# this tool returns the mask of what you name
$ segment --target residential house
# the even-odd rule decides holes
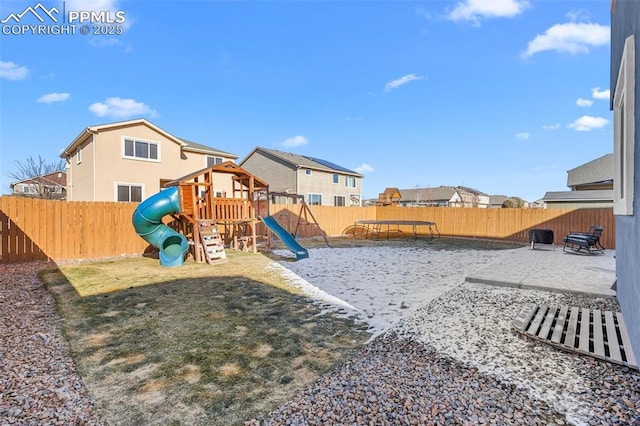
[[[34,198],[57,199],[62,200],[66,198],[66,193],[67,177],[65,171],[54,171],[54,172],[39,176],[11,183],[10,186],[13,195],[19,195]]]
[[[385,188],[384,192],[380,193],[376,204],[382,206],[398,205],[401,198],[400,192],[398,188]]]
[[[503,195],[490,195],[489,198],[489,207],[492,208],[502,208],[503,204],[506,200],[510,198],[510,197]]]
[[[640,2],[633,0],[613,0],[611,4],[611,106],[614,118],[614,213],[616,217],[616,249],[617,299],[620,303],[631,342],[637,359],[640,353],[640,282],[640,225],[640,121],[634,111],[640,104],[640,25]]]
[[[489,206],[489,196],[486,194],[471,188],[459,186],[442,186],[433,188],[417,188],[400,190],[401,197],[398,205],[410,207],[418,207],[422,206],[433,207],[474,207],[485,208]]]
[[[468,187],[464,186],[457,186],[456,189],[462,193],[469,193],[474,197],[466,197],[472,199],[471,207],[486,208],[489,206],[489,195],[473,188]]]
[[[293,200],[285,196],[287,194],[296,194],[304,196],[308,205],[341,206],[361,206],[362,194],[362,175],[358,173],[328,161],[316,158],[259,147],[256,147],[239,165],[246,170],[269,184],[270,192],[276,194],[280,192],[283,196],[272,195],[272,202],[285,202]]]
[[[547,208],[611,208],[613,205],[613,192],[614,158],[614,154],[607,154],[575,168],[567,171],[567,186],[572,190],[568,191],[547,192],[543,198]]]
[[[160,191],[165,183],[198,170],[228,161],[235,161],[239,156],[224,151],[177,137],[144,119],[127,121],[86,127],[59,155],[67,160],[67,172],[68,176],[67,197],[68,201],[124,201],[139,202]],[[227,175],[218,175],[214,180],[214,193],[218,196],[225,196],[231,193],[231,177]]]

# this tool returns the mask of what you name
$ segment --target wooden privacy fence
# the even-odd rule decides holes
[[[553,230],[556,244],[561,244],[564,236],[570,232],[587,231],[591,225],[599,225],[605,227],[601,242],[607,248],[615,248],[615,220],[612,209],[502,209],[423,207],[416,208],[400,207],[343,207],[309,206],[324,233],[329,236],[345,235],[351,229],[357,220],[398,220],[435,222],[441,234],[449,236],[503,239],[513,241],[528,242],[528,229],[541,228]],[[298,218],[298,205],[270,205],[270,211],[292,234]],[[318,236],[317,228],[309,225],[299,227],[297,236],[302,238]],[[413,233],[410,226],[399,228],[406,233]]]
[[[135,233],[131,219],[137,203],[93,202],[69,202],[34,199],[4,195],[0,200],[0,254],[2,263],[25,262],[35,260],[54,260],[93,259],[141,254],[149,245]],[[298,237],[337,236],[348,234],[357,220],[414,220],[436,222],[441,235],[503,239],[526,242],[528,237],[527,230],[534,228],[553,229],[556,243],[561,243],[564,235],[571,231],[585,231],[592,225],[604,226],[602,242],[606,248],[615,248],[615,221],[612,209],[496,209],[458,208],[346,207],[308,206],[320,226],[316,226],[307,218],[300,218],[301,210],[299,205],[277,204],[268,206],[269,212],[284,226],[292,232],[298,224]]]
[[[562,240],[567,233],[576,231],[585,232],[592,225],[604,226],[604,230],[601,242],[607,248],[615,249],[615,219],[612,208],[574,209],[543,209],[535,208],[521,209],[499,208],[484,209],[480,208],[447,208],[437,207],[419,208],[383,207],[377,209],[377,219],[412,220],[430,221],[437,223],[438,229],[442,235],[499,239],[524,242],[528,242],[528,230],[535,228],[550,229],[554,231],[555,244],[562,244]],[[409,227],[404,232],[410,232]]]
[[[0,199],[0,234],[2,263],[8,263],[43,260],[93,259],[143,253],[148,244],[136,234],[132,224],[132,215],[138,203],[92,202],[69,202],[35,199],[3,195]]]

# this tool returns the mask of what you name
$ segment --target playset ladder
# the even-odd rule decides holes
[[[219,233],[215,220],[197,220],[198,228],[198,232],[200,236],[201,246],[200,246],[204,259],[210,264],[216,264],[225,263],[227,260],[222,239]]]

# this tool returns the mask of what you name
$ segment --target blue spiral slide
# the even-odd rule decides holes
[[[162,223],[162,218],[166,215],[180,212],[180,199],[178,187],[170,187],[152,196],[141,203],[136,209],[133,215],[132,220],[134,228],[137,234],[150,244],[160,250],[160,264],[167,267],[182,266],[184,261],[184,255],[189,247],[186,237]]]

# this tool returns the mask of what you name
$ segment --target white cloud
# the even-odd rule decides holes
[[[37,99],[37,102],[42,103],[49,104],[57,102],[63,102],[69,99],[71,94],[67,93],[60,93],[54,92],[52,93],[46,94]]]
[[[595,99],[605,100],[609,100],[610,98],[610,89],[602,90],[598,87],[596,87],[592,89],[592,97]]]
[[[424,79],[422,76],[418,76],[412,73],[413,74],[408,74],[401,77],[397,79],[391,81],[386,84],[384,90],[386,92],[390,92],[390,91],[408,83],[412,81]]]
[[[291,137],[290,137],[284,140],[280,143],[281,146],[286,147],[296,147],[300,146],[305,145],[308,143],[308,139],[306,137],[299,135]]]
[[[126,118],[138,115],[147,115],[151,117],[156,117],[158,113],[147,105],[141,102],[137,102],[133,99],[125,99],[117,97],[110,97],[105,100],[105,102],[98,102],[89,106],[89,110],[99,117]]]
[[[523,12],[529,5],[528,0],[465,0],[465,1],[457,3],[456,7],[449,13],[448,18],[453,21],[467,21],[479,25],[481,18],[509,18],[517,15]]]
[[[526,140],[530,138],[531,134],[528,132],[520,132],[522,133],[518,133],[514,136],[519,140]]]
[[[576,101],[576,105],[580,107],[588,107],[592,106],[593,102],[593,100],[588,99],[578,98]]]
[[[595,117],[586,115],[579,118],[572,123],[568,124],[567,127],[571,128],[577,131],[584,131],[584,132],[603,127],[609,123],[609,120],[602,117]]]
[[[0,78],[4,78],[9,80],[13,80],[15,81],[25,79],[28,75],[28,68],[25,66],[19,66],[13,62],[0,61]]]
[[[363,163],[363,164],[355,168],[355,171],[361,174],[370,173],[375,171],[375,169],[371,166],[365,163]]]
[[[549,125],[544,125],[541,127],[545,130],[556,130],[560,128],[561,126],[561,124],[559,123],[555,124]]]
[[[587,10],[583,9],[576,9],[578,10],[573,10],[568,12],[566,15],[567,19],[573,22],[589,20],[590,16],[589,12]]]
[[[524,56],[531,56],[537,53],[545,51],[555,51],[573,54],[584,53],[588,53],[590,48],[606,45],[610,39],[610,29],[608,26],[591,23],[571,23],[557,24],[546,30],[544,34],[538,34],[533,40],[528,43]]]

